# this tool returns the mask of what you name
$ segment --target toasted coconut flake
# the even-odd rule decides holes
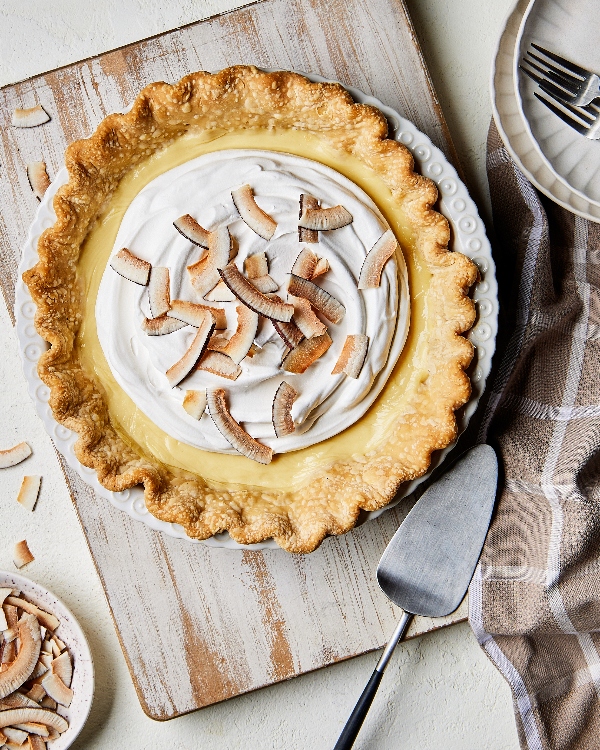
[[[10,627],[3,606],[3,604],[7,597],[12,595],[12,589],[8,588],[0,588],[0,631],[4,631],[4,640],[8,640],[6,633]]]
[[[73,697],[73,691],[65,685],[59,676],[55,672],[51,672],[42,680],[42,686],[46,693],[59,704],[68,707],[72,701]]]
[[[303,228],[320,231],[327,230],[333,230],[341,228],[349,224],[353,221],[353,216],[343,206],[339,205],[325,209],[319,208],[313,209],[304,207],[299,222],[299,226]]]
[[[201,257],[194,263],[186,267],[191,281],[196,277],[198,277],[206,271],[208,263],[208,254],[206,250],[203,250]]]
[[[219,351],[209,350],[202,358],[197,369],[209,372],[222,377],[232,380],[236,380],[242,373],[242,368],[227,355]]]
[[[299,394],[294,388],[285,381],[282,381],[276,392],[272,406],[272,420],[276,435],[279,438],[292,434],[295,430],[295,426],[291,414],[293,404]]]
[[[41,104],[38,104],[30,108],[15,108],[12,114],[11,122],[14,127],[25,128],[35,127],[45,123],[51,119],[49,114],[45,110]]]
[[[297,326],[293,320],[288,323],[272,321],[274,327],[276,331],[290,349],[295,347],[304,339],[304,335]]]
[[[191,417],[197,420],[200,420],[206,408],[206,390],[186,390],[183,402],[183,408]]]
[[[29,183],[35,197],[40,202],[51,183],[47,170],[45,162],[41,161],[37,162],[32,162],[27,165],[27,174]]]
[[[385,264],[392,256],[396,250],[398,244],[392,230],[387,230],[373,246],[366,256],[361,269],[358,284],[358,289],[361,290],[379,287],[381,282],[381,275]]]
[[[17,502],[21,504],[28,511],[33,512],[37,501],[40,489],[42,477],[40,476],[24,476],[22,482],[17,498]]]
[[[299,204],[299,218],[301,218],[304,210],[306,209],[310,209],[314,210],[319,208],[319,201],[314,197],[308,194],[301,194]],[[298,238],[300,242],[315,243],[319,242],[318,232],[314,230],[304,228],[300,226],[298,228]],[[298,275],[304,275],[299,273]]]
[[[9,643],[15,640],[18,636],[18,630],[17,626],[10,628],[5,628],[2,634],[5,643]]]
[[[207,390],[207,399],[210,416],[221,434],[238,452],[251,459],[263,464],[269,464],[272,459],[272,450],[254,439],[236,422],[229,412],[226,403],[224,389]]]
[[[30,734],[28,738],[28,744],[29,742],[28,750],[46,750],[46,744],[44,740],[39,736],[35,734]],[[48,734],[46,736],[50,739],[55,738],[60,735],[56,732],[56,734],[51,734],[50,731],[55,731],[50,729],[51,730],[47,730]]]
[[[296,347],[289,352],[285,357],[282,363],[283,369],[291,373],[301,374],[314,362],[324,354],[333,343],[328,333],[323,334],[309,339],[305,339]]]
[[[278,290],[279,286],[270,275],[266,275],[260,277],[251,279],[251,282],[255,287],[259,291],[264,294],[275,292]]]
[[[15,545],[13,559],[15,566],[19,569],[30,563],[35,559],[29,548],[26,540],[22,540]]]
[[[224,332],[220,332],[213,335],[209,343],[208,348],[215,351],[222,351],[225,347],[230,338]]]
[[[344,373],[350,377],[357,379],[363,366],[366,356],[368,348],[369,337],[364,334],[350,334],[347,337],[337,362],[331,374],[339,374]]]
[[[57,706],[57,704],[55,700],[46,695],[42,700],[40,704],[41,706],[45,708],[49,708],[51,710],[56,710]]]
[[[153,267],[150,274],[150,278],[148,287],[149,303],[153,318],[159,317],[167,313],[170,308],[170,276],[169,269],[165,267]]]
[[[43,610],[25,599],[14,597],[8,597],[6,601],[7,604],[14,606],[30,614],[34,615],[42,626],[46,627],[49,631],[53,631],[57,629],[60,623],[60,621],[54,615]]]
[[[192,370],[202,355],[208,343],[208,341],[215,327],[214,319],[210,311],[204,311],[202,323],[198,319],[198,330],[192,342],[183,357],[177,362],[165,373],[170,386],[174,387],[184,379]]]
[[[72,678],[72,663],[68,651],[65,651],[50,662],[50,668],[52,672],[58,676],[67,687],[70,687]]]
[[[277,222],[257,205],[252,188],[248,185],[244,185],[231,192],[233,201],[243,221],[257,234],[265,240],[270,240],[274,234],[277,228]]]
[[[18,623],[18,608],[10,604],[9,598],[7,597],[3,606],[3,609],[6,617],[7,623],[9,628],[17,627]],[[14,598],[14,592],[13,595]]]
[[[187,268],[192,286],[202,298],[219,283],[219,269],[224,268],[229,261],[233,250],[232,239],[227,226],[222,226],[209,234],[208,243],[208,253],[205,259]]]
[[[224,309],[218,308],[214,308],[210,307],[211,311],[215,319],[215,330],[222,331],[226,330],[227,326],[227,319],[226,314]]]
[[[31,455],[32,451],[29,445],[25,442],[22,442],[9,449],[5,450],[0,450],[0,469],[7,468],[18,464]]]
[[[293,320],[288,323],[277,321],[271,321],[276,331],[285,343],[287,349],[291,349],[298,345],[303,340],[304,336]],[[277,295],[273,294],[270,299],[280,302],[284,301]]]
[[[343,319],[345,312],[345,308],[341,302],[322,288],[310,281],[291,273],[288,288],[289,293],[294,296],[306,298],[314,308],[323,314],[327,319],[333,323],[338,323]]]
[[[310,303],[305,297],[292,297],[292,301],[294,306],[294,315],[293,320],[298,328],[306,338],[310,338],[324,334],[327,330],[327,328],[314,312]]]
[[[39,723],[53,728],[62,734],[68,729],[68,722],[60,715],[52,711],[37,706],[31,707],[16,708],[0,711],[0,729],[5,730],[3,728],[29,722]]]
[[[53,643],[58,647],[59,653],[66,649],[66,645],[55,635],[53,635],[52,638]]]
[[[204,296],[204,299],[208,301],[219,302],[227,302],[236,300],[236,297],[226,284],[221,280],[220,280],[213,289]]]
[[[222,331],[226,330],[227,326],[227,319],[225,311],[221,308],[215,308],[211,307],[211,312],[215,320],[215,330]]]
[[[321,257],[318,261],[313,273],[312,278],[317,277],[329,271],[330,267],[329,261],[325,258]]]
[[[225,311],[222,309],[203,305],[182,300],[173,300],[171,304],[171,308],[166,315],[198,328],[204,325],[207,313],[211,315],[217,329],[223,329],[227,326]]]
[[[114,255],[110,262],[110,266],[120,275],[129,280],[142,286],[147,286],[152,266],[148,262],[141,259],[130,252],[127,248],[123,248]]]
[[[31,680],[35,680],[43,676],[49,671],[49,667],[45,665],[41,658],[39,659],[30,677]]]
[[[259,315],[242,303],[236,306],[237,316],[237,327],[235,332],[232,337],[228,340],[224,346],[219,346],[218,350],[227,355],[237,364],[241,362],[247,354],[257,334]]]
[[[191,215],[187,214],[177,219],[173,224],[177,231],[194,244],[203,248],[208,248],[210,232],[203,228]]]
[[[159,317],[150,319],[146,317],[142,323],[142,331],[151,336],[167,335],[175,331],[179,330],[187,325],[186,323],[166,315],[163,315]]]
[[[313,276],[318,263],[317,255],[310,249],[304,247],[297,257],[292,267],[292,273],[303,278],[310,280]]]
[[[4,699],[0,701],[0,711],[2,711],[10,708],[37,707],[37,703],[25,695],[17,691],[11,694]]]
[[[268,275],[268,263],[265,251],[247,257],[244,262],[244,269],[248,278],[255,279]]]
[[[43,724],[32,722],[26,722],[15,725],[16,728],[34,735],[42,737],[48,737],[49,733],[48,728]]]
[[[16,657],[16,638],[4,643],[2,650],[2,655],[0,661],[1,665],[8,665],[12,663]]]
[[[46,692],[40,684],[36,684],[25,694],[34,701],[39,704],[43,699],[46,695]]]
[[[242,303],[257,313],[274,320],[289,322],[293,314],[293,306],[267,297],[256,289],[249,280],[244,277],[232,262],[219,272],[225,283]]]
[[[18,746],[23,745],[26,741],[28,737],[28,732],[19,728],[15,727],[3,727],[3,733],[8,741]]]
[[[29,678],[35,668],[40,654],[41,642],[40,626],[36,616],[25,613],[19,622],[19,636],[20,648],[18,654],[7,670],[0,675],[0,699],[4,699],[24,684]],[[9,722],[6,727],[15,722]]]

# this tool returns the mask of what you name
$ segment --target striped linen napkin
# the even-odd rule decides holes
[[[470,592],[470,623],[482,647],[511,685],[521,747],[530,750],[598,750],[600,741],[600,225],[579,218],[540,195],[517,169],[492,123],[488,139],[488,172],[496,234],[501,287],[505,289],[503,329],[509,332],[492,381],[479,437],[495,446],[504,472],[497,509]]]

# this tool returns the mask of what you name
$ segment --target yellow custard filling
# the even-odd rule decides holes
[[[407,222],[385,183],[358,159],[334,150],[314,135],[297,131],[253,130],[219,135],[214,132],[184,136],[139,166],[123,179],[106,210],[86,239],[79,262],[79,272],[85,295],[85,311],[77,342],[83,366],[104,386],[111,420],[123,438],[168,467],[200,475],[213,487],[224,487],[244,484],[271,490],[288,490],[300,488],[317,472],[338,461],[343,461],[372,449],[386,437],[405,401],[427,374],[423,364],[426,341],[426,296],[430,275],[418,257]],[[150,182],[163,173],[197,156],[224,149],[259,149],[290,153],[320,162],[336,170],[354,182],[372,198],[392,228],[402,248],[408,270],[411,293],[411,323],[405,347],[383,391],[370,409],[361,419],[341,433],[323,442],[294,452],[276,455],[271,465],[263,466],[243,457],[204,451],[174,439],[154,424],[134,403],[116,382],[103,354],[96,331],[95,308],[99,285],[123,217],[132,200]],[[231,477],[240,477],[233,483]]]

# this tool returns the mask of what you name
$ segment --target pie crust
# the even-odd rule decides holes
[[[448,251],[450,234],[447,220],[432,208],[438,198],[435,184],[414,172],[412,156],[404,146],[388,138],[386,118],[373,106],[356,104],[340,84],[314,83],[293,72],[266,73],[250,66],[236,66],[214,74],[200,72],[189,75],[176,84],[154,83],[142,90],[128,113],[105,117],[91,137],[74,143],[65,151],[69,180],[53,198],[57,222],[43,233],[38,244],[39,262],[22,276],[37,306],[35,321],[37,331],[50,345],[37,364],[39,376],[50,389],[50,405],[56,420],[79,435],[74,451],[82,465],[95,469],[102,485],[115,493],[143,483],[146,507],[158,519],[182,525],[190,537],[202,540],[225,530],[240,544],[256,543],[271,537],[287,551],[305,553],[314,550],[326,535],[343,534],[355,525],[361,509],[372,511],[387,505],[401,483],[425,474],[433,451],[446,447],[457,435],[455,413],[470,397],[470,382],[464,371],[472,359],[472,345],[461,335],[473,325],[476,312],[467,292],[476,279],[476,268],[463,254]],[[338,151],[359,158],[385,182],[410,224],[416,249],[431,276],[426,307],[428,338],[427,370],[402,413],[398,413],[393,430],[375,448],[319,470],[300,490],[267,491],[240,483],[224,490],[212,488],[199,475],[171,470],[125,441],[110,421],[102,386],[82,369],[75,341],[82,318],[82,291],[77,276],[77,262],[83,242],[122,179],[135,166],[188,132],[212,130],[225,133],[256,128],[310,131]]]

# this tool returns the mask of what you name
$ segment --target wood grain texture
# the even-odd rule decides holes
[[[328,539],[310,556],[293,556],[281,550],[260,552],[220,550],[165,537],[130,519],[97,495],[59,458],[102,583],[142,707],[149,716],[163,720],[382,646],[393,631],[398,613],[378,588],[374,573],[379,558],[405,513],[406,503],[342,537]],[[215,70],[237,63],[314,72],[370,92],[414,122],[451,158],[455,156],[404,5],[396,0],[265,0],[259,3],[26,81],[0,90],[0,280],[9,312],[13,314],[14,290],[21,247],[38,204],[28,185],[25,167],[31,161],[45,160],[51,177],[61,167],[66,144],[90,134],[106,114],[125,109],[144,85],[156,80],[174,81],[197,69]],[[39,101],[53,117],[47,125],[27,131],[9,127],[13,108],[31,106]],[[413,636],[466,618],[465,603],[453,615],[443,620],[415,619],[408,634]]]

